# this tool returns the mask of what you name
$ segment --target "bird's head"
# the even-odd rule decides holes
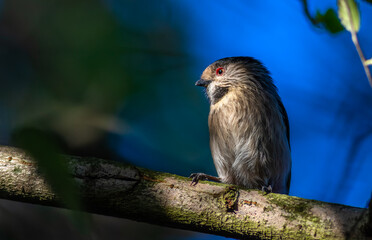
[[[194,84],[197,86],[201,86],[206,88],[206,93],[212,104],[217,102],[230,91],[241,89],[254,89],[273,88],[275,89],[268,71],[259,61],[251,57],[228,57],[216,61],[207,67],[202,74],[201,78]]]

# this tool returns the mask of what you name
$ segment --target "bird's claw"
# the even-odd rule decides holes
[[[191,178],[192,178],[192,180],[190,184],[190,186],[195,186],[200,180],[204,180],[207,179],[207,175],[203,173],[193,173],[188,177]]]
[[[271,185],[267,186],[262,186],[262,191],[266,193],[266,194],[271,193],[272,193],[272,189]]]

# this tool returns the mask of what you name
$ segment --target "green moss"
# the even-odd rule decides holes
[[[220,203],[221,203],[223,208],[224,208],[229,212],[231,212],[237,209],[238,198],[239,196],[239,192],[237,187],[233,185],[229,185],[231,186],[226,186],[223,193],[220,198]]]
[[[263,211],[264,209],[264,212],[270,212],[274,210],[274,207],[271,205],[264,207]]]
[[[307,217],[311,214],[310,213],[309,211],[312,206],[311,202],[295,197],[290,197],[286,195],[278,194],[271,194],[267,196],[267,198],[271,204],[272,203],[280,207],[288,213],[290,214],[286,216],[284,216],[291,220],[295,220],[296,219],[300,216],[301,217]]]
[[[159,172],[151,170],[150,170],[143,168],[136,167],[140,172],[141,175],[144,176],[148,177],[154,180],[161,181],[165,180],[167,178],[172,178],[185,181],[186,180],[190,180],[191,182],[191,179],[189,178],[177,175],[163,172]]]
[[[164,172],[160,172],[151,170],[144,168],[136,167],[141,173],[141,175],[145,175],[154,179],[159,180],[164,180],[167,178],[171,178],[182,181],[190,181],[191,183],[191,178],[187,177]],[[232,186],[231,184],[228,184],[211,181],[199,181],[199,183],[200,183],[217,186],[225,187]]]
[[[198,214],[192,212],[188,212],[177,208],[167,208],[165,210],[167,219],[171,219],[174,224],[173,227],[184,228],[181,226],[186,226],[188,230],[192,230],[209,233],[218,233],[226,237],[241,238],[249,238],[249,237],[266,239],[282,239],[284,235],[294,237],[294,239],[310,239],[310,236],[302,231],[295,231],[292,229],[287,228],[281,229],[277,229],[273,227],[267,227],[265,222],[258,223],[250,220],[249,217],[245,217],[245,221],[243,221],[237,217],[235,213],[230,212],[226,212],[221,215],[221,213],[211,212],[206,211]],[[193,229],[190,229],[190,223]]]
[[[15,166],[17,167],[14,167],[13,172],[16,173],[20,173],[21,172],[21,168],[19,166]]]
[[[311,232],[312,228],[318,236],[325,237],[332,237],[331,232],[328,232],[324,225],[329,225],[329,222],[323,221],[318,217],[313,214],[310,210],[316,205],[322,205],[322,203],[317,201],[312,200],[308,200],[290,196],[279,194],[271,194],[267,196],[269,202],[283,209],[287,214],[282,216],[291,222],[295,221],[299,222],[298,227],[298,232]],[[282,229],[290,229],[286,227]]]

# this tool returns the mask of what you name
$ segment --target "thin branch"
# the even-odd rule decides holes
[[[83,158],[68,156],[64,157],[68,163],[72,176],[79,185],[82,199],[87,212],[95,213],[146,222],[160,225],[242,239],[344,239],[348,237],[352,239],[364,239],[365,224],[368,220],[368,212],[364,209],[304,199],[296,197],[272,193],[268,194],[255,190],[241,189],[236,186],[210,182],[200,182],[195,186],[190,186],[190,179],[166,173],[156,172],[111,161],[94,158]],[[50,206],[61,206],[59,199],[50,189],[38,172],[36,163],[22,150],[10,147],[0,147],[0,197],[8,199]]]
[[[351,32],[353,44],[354,44],[357,50],[359,56],[363,65],[364,69],[370,85],[372,88],[372,79],[369,67],[360,45],[358,39],[354,24],[352,16],[350,7],[347,1],[345,1],[345,3],[347,11],[348,16],[350,20]]]
[[[301,1],[303,5],[303,9],[305,13],[305,14],[309,20],[310,20],[313,25],[318,27],[319,22],[313,17],[312,16],[309,11],[308,7],[307,0],[299,0]]]
[[[365,58],[362,50],[359,43],[356,32],[354,31],[351,32],[352,38],[352,40],[357,50],[359,56],[361,60],[367,77],[370,85],[372,88],[372,79],[368,63],[366,62],[366,58]]]

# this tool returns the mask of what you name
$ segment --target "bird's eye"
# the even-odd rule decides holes
[[[216,75],[221,76],[223,75],[225,70],[223,69],[225,68],[219,67],[221,68],[217,68],[216,71]]]

